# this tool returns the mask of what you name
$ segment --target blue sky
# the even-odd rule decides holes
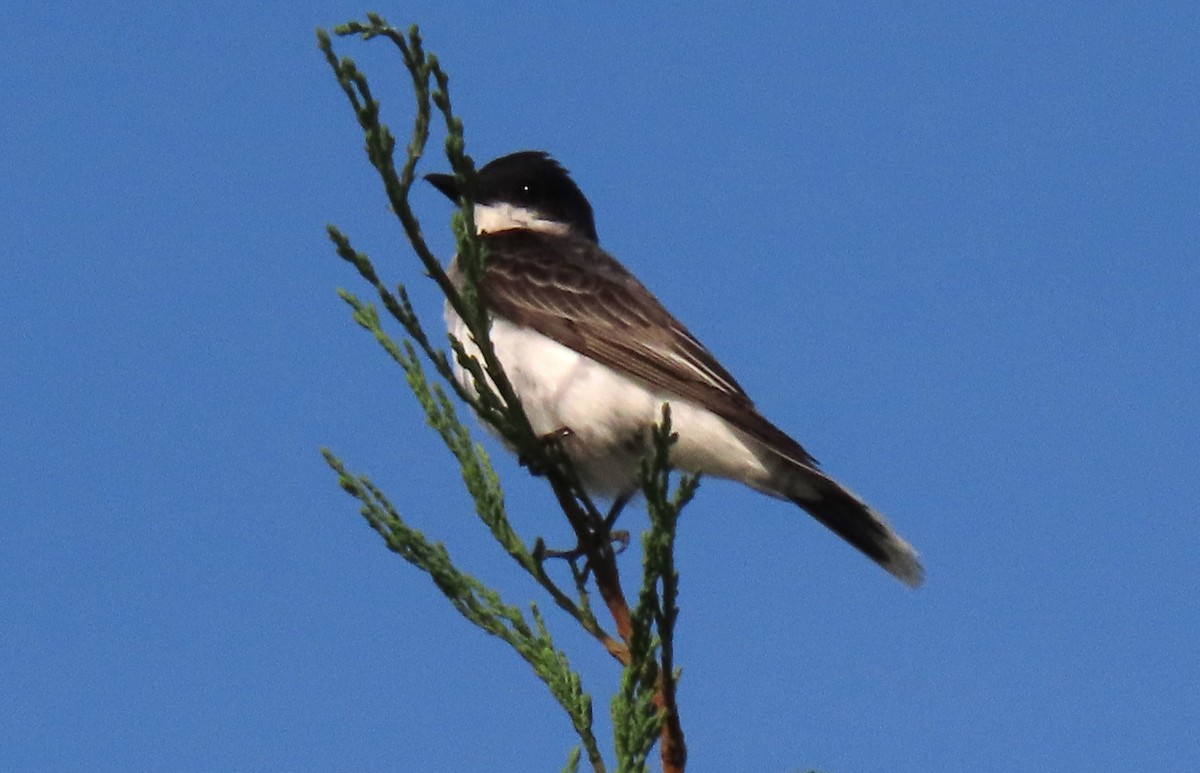
[[[1200,410],[1200,110],[1196,5],[1181,3],[910,4],[885,10],[824,2],[753,11],[737,3],[668,8],[550,3],[374,5],[398,26],[417,21],[446,70],[477,161],[522,148],[548,149],[570,168],[596,208],[600,237],[730,368],[765,412],[887,516],[924,555],[929,581],[910,593],[793,508],[727,483],[707,481],[681,525],[680,703],[695,771],[1194,770],[1200,767],[1200,522]],[[341,226],[393,282],[406,281],[431,324],[440,308],[388,213],[345,101],[316,49],[313,32],[372,9],[348,3],[133,5],[17,3],[6,12],[0,225],[0,460],[0,766],[9,769],[559,770],[574,733],[518,657],[459,618],[422,577],[383,549],[317,454],[325,444],[388,491],[408,518],[516,604],[540,597],[474,523],[451,461],[427,430],[396,369],[351,321],[334,288],[364,289],[323,237],[327,221]],[[568,531],[544,490],[503,457],[511,516],[524,535],[566,544]],[[410,119],[406,78],[386,43],[341,42],[370,76],[394,127]],[[543,603],[560,645],[572,652],[603,717],[617,674],[611,660]],[[413,196],[433,245],[447,254],[449,205],[431,188]]]

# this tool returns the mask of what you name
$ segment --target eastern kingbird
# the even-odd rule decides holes
[[[477,171],[471,191],[460,191],[452,174],[428,174],[426,180],[457,204],[463,192],[474,204],[474,221],[488,254],[482,289],[492,320],[490,335],[495,352],[538,435],[558,433],[588,493],[621,499],[637,492],[639,461],[646,452],[648,436],[664,402],[670,403],[677,442],[671,449],[671,463],[679,469],[738,481],[765,494],[791,501],[905,583],[915,588],[924,578],[916,552],[870,507],[823,472],[802,446],[762,416],[739,384],[700,342],[660,304],[654,295],[599,245],[591,205],[562,166],[544,152],[523,151],[495,159]],[[446,326],[471,354],[478,354],[461,319],[446,305]],[[468,390],[473,388],[472,376],[459,368],[458,378]],[[455,260],[448,269],[451,281],[462,282]]]

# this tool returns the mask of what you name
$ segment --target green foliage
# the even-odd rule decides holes
[[[384,121],[366,78],[351,59],[335,56],[330,35],[318,29],[318,44],[348,100],[363,133],[366,156],[381,178],[386,196],[424,270],[465,323],[480,357],[471,357],[461,341],[448,337],[455,363],[471,375],[473,389],[465,389],[455,377],[450,357],[433,343],[413,309],[403,283],[391,290],[380,278],[370,258],[353,247],[349,238],[331,225],[327,231],[336,251],[374,290],[385,313],[401,327],[405,338],[399,343],[387,332],[377,307],[342,289],[339,294],[352,310],[353,320],[369,332],[401,369],[428,422],[455,459],[477,515],[501,547],[561,608],[623,665],[619,688],[612,701],[617,770],[645,770],[647,757],[661,734],[664,746],[664,769],[669,768],[666,745],[682,771],[683,737],[675,701],[674,631],[678,578],[672,558],[678,514],[695,493],[697,479],[685,476],[673,493],[670,484],[669,450],[673,440],[668,407],[653,434],[653,451],[643,464],[642,482],[652,525],[643,538],[643,576],[636,607],[630,612],[620,586],[608,523],[591,501],[558,442],[536,436],[490,342],[486,300],[480,290],[488,255],[474,231],[472,202],[464,197],[452,223],[464,281],[456,287],[428,247],[408,202],[417,164],[427,144],[434,107],[445,121],[445,156],[464,191],[475,170],[465,150],[462,121],[452,113],[447,77],[434,56],[426,52],[415,25],[404,35],[373,13],[365,22],[352,22],[334,29],[335,35],[390,39],[411,76],[415,105],[412,130],[400,169],[395,164],[396,139]],[[592,729],[592,701],[564,653],[556,648],[537,606],[531,603],[527,614],[502,600],[498,593],[454,565],[446,548],[407,524],[389,500],[368,478],[350,473],[332,452],[322,449],[342,488],[360,502],[360,513],[391,550],[424,573],[467,620],[507,643],[529,664],[567,714],[581,744],[570,751],[564,771],[577,771],[583,752],[596,772],[607,769]],[[577,536],[584,568],[569,560],[573,588],[560,588],[544,570],[545,551],[539,538],[531,551],[510,524],[500,483],[486,453],[458,417],[454,399],[466,404],[514,448],[529,467],[545,478]],[[590,576],[612,615],[618,635],[609,634],[593,614],[588,586]]]
[[[332,453],[324,448],[323,453],[328,464],[337,472],[339,483],[344,490],[363,504],[359,511],[370,525],[384,540],[388,548],[428,575],[437,587],[464,617],[482,629],[506,642],[528,663],[568,714],[590,758],[600,759],[597,743],[591,730],[592,714],[591,698],[582,690],[580,678],[570,667],[564,654],[556,650],[536,605],[531,605],[532,627],[519,609],[503,602],[496,592],[455,567],[442,543],[431,543],[417,530],[407,525],[387,498],[367,477],[351,475]]]
[[[642,464],[643,491],[651,518],[651,527],[643,536],[643,579],[637,605],[632,613],[633,633],[630,648],[633,658],[623,671],[620,691],[613,699],[614,733],[621,771],[643,770],[646,757],[657,738],[663,721],[679,722],[674,690],[679,676],[674,667],[673,636],[677,615],[678,575],[674,567],[674,543],[679,514],[694,495],[699,483],[697,476],[684,476],[672,495],[670,484],[669,450],[676,437],[672,434],[669,406],[663,405],[662,422],[652,429],[653,452]]]

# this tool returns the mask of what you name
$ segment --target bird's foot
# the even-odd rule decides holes
[[[626,530],[616,530],[612,528],[621,512],[632,498],[633,493],[619,495],[609,510],[603,521],[603,532],[598,529],[593,528],[593,534],[598,537],[602,533],[607,533],[615,555],[619,555],[628,547],[630,540],[630,533]],[[555,550],[546,548],[544,544],[539,541],[535,550],[535,556],[542,560],[548,558],[565,559],[569,561],[574,561],[586,555],[587,551],[582,542],[577,544],[575,548],[568,550]]]
[[[552,449],[556,448],[561,449],[562,442],[574,434],[573,430],[567,426],[563,426],[539,436],[537,440],[543,445]],[[533,477],[542,477],[546,474],[546,470],[540,462],[523,454],[518,454],[518,463],[527,468]]]
[[[568,550],[548,549],[539,539],[534,548],[534,557],[540,562],[550,559],[561,559],[573,563],[587,556],[587,549],[582,543],[578,544],[573,548]],[[608,536],[614,555],[619,555],[628,547],[631,538],[628,530],[608,531]]]

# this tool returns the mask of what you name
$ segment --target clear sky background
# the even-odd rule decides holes
[[[350,318],[334,288],[366,289],[324,239],[325,223],[338,223],[391,281],[407,281],[431,325],[441,310],[388,212],[349,108],[316,48],[313,32],[376,8],[398,26],[417,21],[446,68],[476,161],[527,147],[550,150],[569,167],[595,206],[601,239],[720,357],[769,416],[883,512],[924,555],[928,584],[910,592],[789,505],[710,480],[681,524],[680,706],[695,771],[1200,770],[1200,149],[1200,8],[1194,2],[1060,4],[752,4],[358,3],[14,3],[5,7],[0,125],[0,767],[7,769],[558,771],[575,736],[544,687],[508,648],[465,623],[421,575],[382,548],[317,453],[329,444],[353,470],[370,473],[412,521],[515,603],[542,598],[475,523],[452,462],[426,427],[397,370]],[[569,532],[542,487],[503,457],[510,511],[522,534],[566,545]],[[407,78],[388,43],[340,42],[370,75],[389,120],[403,135],[411,117]],[[584,676],[604,725],[617,667],[545,602],[550,625]],[[433,189],[413,196],[434,246],[448,255],[450,206]],[[444,170],[438,135],[422,171]]]

